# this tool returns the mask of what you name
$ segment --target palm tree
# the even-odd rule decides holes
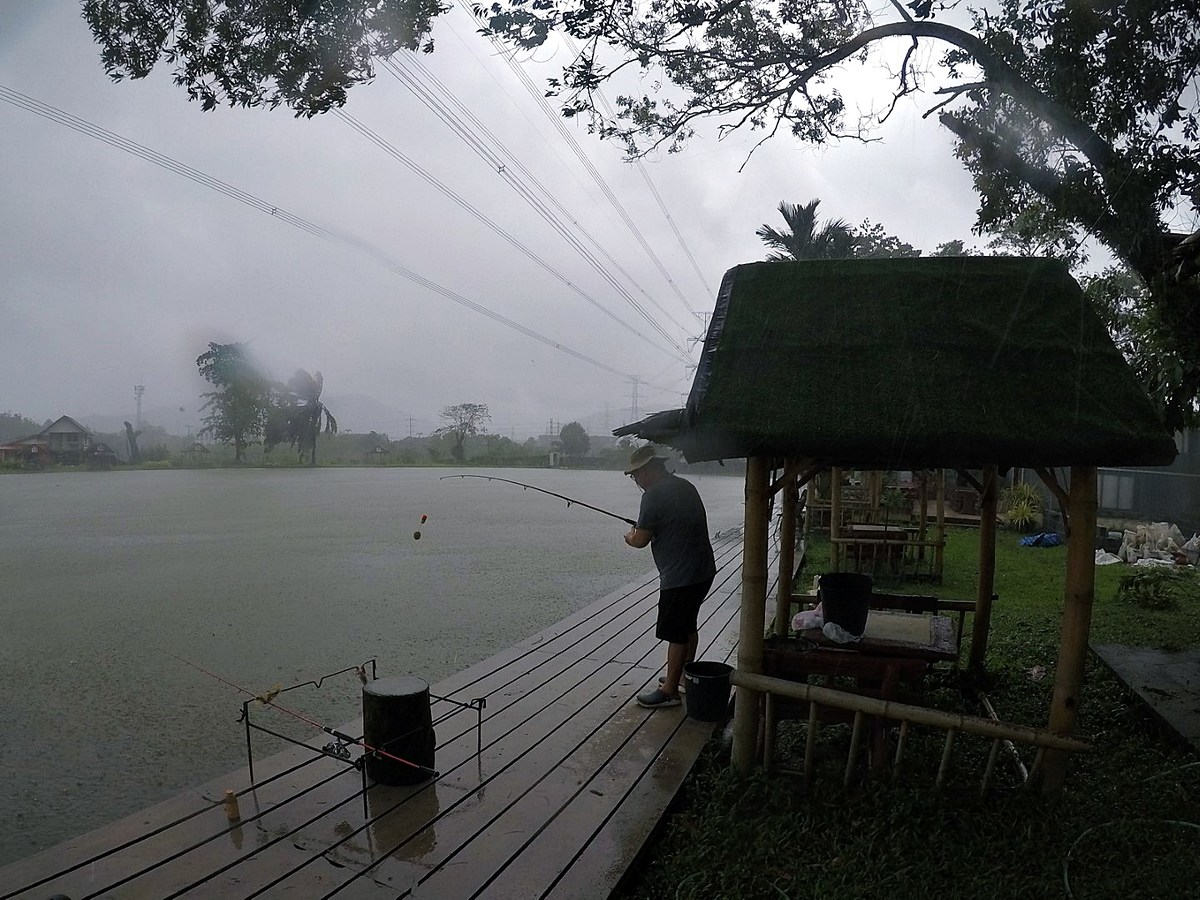
[[[778,208],[788,228],[782,232],[764,223],[756,232],[766,245],[776,251],[768,255],[767,261],[830,259],[845,258],[853,256],[856,244],[853,229],[845,220],[839,219],[828,221],[818,226],[816,212],[820,201],[816,198],[804,206],[781,202]]]
[[[319,432],[336,434],[338,430],[337,422],[320,398],[323,388],[323,375],[318,371],[313,375],[299,368],[288,381],[282,407],[281,437],[302,453],[307,449],[310,455],[309,466],[316,466],[316,443]]]

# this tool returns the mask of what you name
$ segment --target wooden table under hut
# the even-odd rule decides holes
[[[761,735],[768,697],[847,711],[854,719],[851,751],[873,718],[900,723],[901,742],[909,723],[945,729],[944,767],[957,733],[981,734],[993,740],[989,769],[1002,739],[1038,747],[1028,779],[1049,794],[1062,789],[1071,753],[1088,747],[1075,734],[1093,601],[1097,467],[1166,465],[1175,457],[1174,442],[1084,294],[1062,263],[1045,259],[966,257],[754,263],[737,266],[724,277],[686,407],[654,414],[613,432],[677,448],[690,462],[746,458],[745,538],[732,765],[744,773],[763,760]],[[771,675],[764,663],[768,613],[768,533],[775,495],[781,513],[779,574],[772,628],[781,639],[792,614],[797,507],[800,489],[820,473],[837,468],[870,471],[959,471],[975,483],[980,494],[979,571],[972,611],[967,667],[979,673],[985,666],[994,588],[997,475],[1013,467],[1033,468],[1059,498],[1070,519],[1060,651],[1046,723],[1030,727],[967,716]],[[1070,469],[1065,485],[1053,474],[1056,468]],[[941,615],[934,605],[914,613]]]

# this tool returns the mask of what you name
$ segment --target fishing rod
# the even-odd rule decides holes
[[[440,774],[435,770],[395,755],[323,724],[302,714],[274,702],[274,698],[281,692],[277,687],[262,694],[257,694],[191,661],[159,647],[162,652],[232,688],[326,733],[343,742],[358,745],[367,752],[376,754],[435,776]]]
[[[636,521],[576,499],[532,485],[499,477],[468,474],[456,474],[458,475],[442,476],[440,480],[444,480],[452,478],[476,478],[501,482],[540,492],[566,501],[568,508],[572,505],[578,505],[617,519],[636,527]]]

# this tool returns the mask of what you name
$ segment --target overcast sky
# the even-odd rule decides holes
[[[146,419],[177,433],[201,423],[195,358],[212,342],[248,342],[270,374],[283,380],[299,367],[325,374],[325,395],[344,429],[386,431],[394,438],[431,431],[443,406],[461,402],[487,403],[494,431],[522,438],[545,430],[547,421],[587,420],[593,433],[629,420],[636,375],[640,413],[681,405],[692,374],[670,344],[692,351],[724,270],[765,256],[754,230],[764,222],[781,225],[777,204],[821,198],[823,216],[872,221],[927,252],[943,241],[969,237],[976,203],[968,177],[951,155],[949,136],[914,106],[884,128],[881,143],[814,150],[777,137],[738,171],[756,136],[696,140],[681,154],[653,156],[643,164],[687,245],[684,250],[638,169],[622,160],[620,149],[587,135],[581,123],[565,123],[671,277],[669,283],[513,72],[458,9],[436,22],[436,53],[415,60],[478,119],[468,130],[490,152],[499,152],[479,123],[516,158],[503,174],[490,166],[388,71],[352,91],[346,112],[558,272],[532,261],[440,191],[334,115],[298,121],[286,110],[200,110],[162,69],[143,82],[110,82],[76,1],[0,0],[0,85],[85,120],[263,201],[275,216],[5,101],[0,108],[0,406],[39,421],[61,415],[133,418],[135,385],[143,384]],[[663,336],[505,182],[518,165],[534,175],[575,220],[617,264],[591,251],[667,334]],[[550,47],[523,63],[540,82],[567,49]],[[556,347],[449,299],[430,282],[562,347]],[[286,213],[323,230],[327,240],[287,223]]]

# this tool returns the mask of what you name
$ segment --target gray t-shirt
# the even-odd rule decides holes
[[[637,527],[651,532],[651,550],[660,578],[660,588],[667,589],[697,584],[713,577],[716,571],[713,550],[709,540],[706,512],[696,488],[689,481],[669,473],[649,487],[642,495]]]

